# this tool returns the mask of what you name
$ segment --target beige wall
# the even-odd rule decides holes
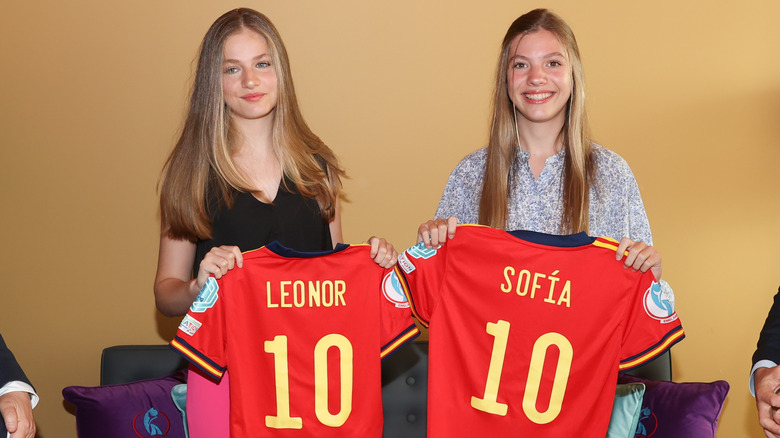
[[[156,314],[152,294],[158,235],[156,184],[159,170],[179,128],[193,56],[204,31],[220,13],[240,5],[227,1],[194,2],[181,0],[124,2],[35,0],[5,4],[0,19],[0,206],[1,276],[0,329],[37,386],[43,401],[36,410],[41,438],[75,437],[75,417],[64,408],[60,392],[66,385],[97,385],[101,349],[114,344],[167,342],[177,322]],[[758,331],[778,285],[780,197],[778,193],[780,152],[780,59],[776,55],[780,32],[780,2],[760,0],[733,2],[628,2],[560,0],[545,3],[566,18],[577,33],[586,67],[592,122],[597,140],[627,158],[638,178],[659,250],[664,256],[664,276],[676,290],[678,310],[689,336],[673,350],[676,381],[728,380],[732,386],[721,420],[719,437],[761,436],[745,380]],[[472,2],[394,0],[390,2],[301,1],[248,3],[271,16],[286,40],[304,114],[316,132],[337,151],[351,177],[344,185],[352,202],[343,207],[346,241],[358,242],[375,233],[389,237],[400,249],[412,244],[417,224],[432,216],[448,174],[461,157],[485,142],[491,80],[500,38],[513,19],[535,5],[508,1]]]

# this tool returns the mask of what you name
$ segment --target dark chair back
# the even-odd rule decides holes
[[[101,367],[100,384],[104,385],[135,382],[134,381],[163,377],[172,374],[176,371],[187,367],[187,362],[167,345],[121,345],[104,348],[101,359]]]
[[[669,350],[668,350],[650,362],[627,372],[627,374],[646,379],[651,380],[672,381],[671,355]]]
[[[387,438],[425,438],[427,425],[428,354],[428,342],[414,342],[405,346],[383,361],[382,366],[382,389],[384,416],[384,431],[383,436]]]

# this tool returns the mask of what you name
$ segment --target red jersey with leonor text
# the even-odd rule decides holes
[[[369,258],[370,245],[339,245],[335,250],[316,253],[303,253],[290,250],[276,242],[244,254],[243,267],[233,269],[220,279],[210,278],[182,322],[171,346],[213,379],[219,380],[226,369],[230,370],[230,432],[232,438],[283,437],[381,437],[383,424],[381,391],[380,360],[419,334],[411,318],[409,306],[391,271],[381,268]]]
[[[674,296],[663,292],[651,273],[633,272],[616,259],[617,242],[607,238],[592,238],[583,233],[569,236],[555,236],[531,232],[509,232],[476,225],[460,225],[454,238],[437,249],[426,249],[421,243],[403,252],[395,269],[418,320],[429,328],[428,437],[449,438],[484,436],[509,437],[560,437],[569,436],[603,438],[607,430],[614,398],[618,370],[636,367],[656,357],[685,336],[674,308]]]

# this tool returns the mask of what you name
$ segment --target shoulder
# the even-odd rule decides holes
[[[462,223],[468,223],[477,222],[478,207],[483,180],[486,157],[486,149],[484,148],[473,152],[464,157],[450,174],[439,204],[435,217],[444,218],[454,216]]]
[[[619,154],[598,144],[594,143],[593,146],[593,152],[597,175],[602,176],[634,179],[633,174],[626,160],[622,158]]]
[[[452,172],[451,176],[460,175],[471,175],[475,173],[483,173],[487,154],[487,148],[482,148],[470,153],[463,158],[461,160]]]
[[[593,153],[597,164],[605,166],[616,167],[628,166],[627,162],[620,155],[613,151],[605,147],[595,143],[593,143]]]
[[[483,166],[486,160],[487,154],[487,148],[485,147],[472,152],[467,155],[459,162],[458,167],[479,166]]]

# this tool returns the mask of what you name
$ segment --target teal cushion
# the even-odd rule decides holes
[[[633,438],[637,429],[643,398],[645,391],[645,385],[640,383],[617,384],[614,404],[606,437],[609,438]]]
[[[186,412],[186,404],[187,384],[180,384],[173,387],[171,391],[171,395],[175,406],[180,412],[182,416],[185,436],[185,438],[188,438],[188,428]]]

